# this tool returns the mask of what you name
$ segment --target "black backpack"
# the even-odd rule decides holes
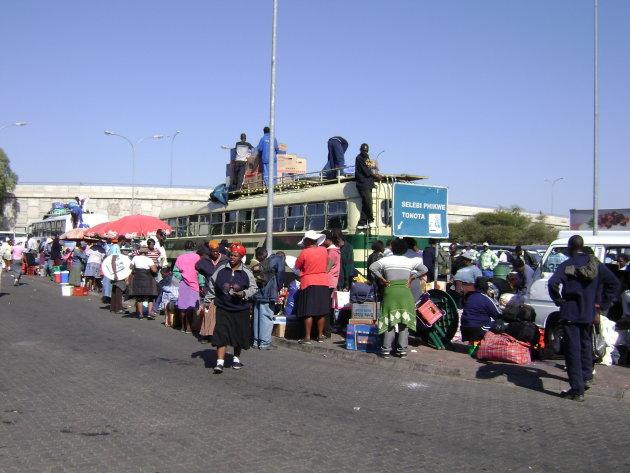
[[[540,338],[540,334],[537,326],[532,322],[519,321],[515,321],[510,323],[506,329],[506,333],[518,340],[529,343],[533,346],[537,345]]]
[[[504,320],[508,322],[522,321],[525,322],[532,322],[536,319],[536,314],[534,308],[529,305],[521,303],[515,303],[509,302],[503,310],[501,317]]]

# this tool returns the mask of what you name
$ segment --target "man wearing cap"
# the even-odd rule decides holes
[[[461,307],[461,299],[468,291],[473,290],[476,279],[483,276],[480,269],[473,265],[474,254],[470,251],[464,251],[460,257],[463,265],[457,272],[454,277],[455,289],[455,293],[460,296],[460,300],[457,305]]]
[[[513,265],[516,275],[509,278],[512,285],[516,292],[516,293],[512,300],[515,302],[525,302],[525,300],[533,283],[534,275],[534,270],[521,259],[517,259]]]
[[[483,249],[479,256],[479,262],[480,266],[483,276],[490,277],[494,277],[494,268],[498,265],[499,261],[498,257],[493,251],[489,249],[489,243],[484,241],[483,245]]]

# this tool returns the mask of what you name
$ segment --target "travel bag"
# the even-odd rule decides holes
[[[476,354],[477,359],[483,360],[503,362],[509,362],[519,364],[527,364],[531,363],[531,347],[528,343],[517,340],[513,337],[506,333],[498,334],[488,331],[482,339]]]

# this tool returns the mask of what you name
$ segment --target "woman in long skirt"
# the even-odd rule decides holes
[[[325,247],[321,246],[327,236],[309,230],[298,244],[305,248],[298,257],[294,267],[300,271],[300,289],[297,301],[297,311],[298,317],[304,319],[305,338],[299,340],[299,344],[311,344],[311,335],[314,318],[317,322],[317,336],[316,341],[321,343],[326,339],[324,335],[325,321],[331,310],[331,293],[329,289],[330,278],[328,272],[333,266]]]
[[[214,369],[215,374],[223,373],[227,345],[232,346],[234,350],[232,368],[238,370],[244,366],[240,359],[242,349],[249,350],[251,333],[250,322],[250,313],[252,305],[252,298],[258,289],[253,274],[242,262],[243,258],[246,254],[246,248],[238,243],[233,243],[229,248],[228,263],[215,271],[211,278],[208,292],[204,300],[205,304],[216,303],[216,321],[211,342],[217,349],[217,363]]]
[[[143,303],[148,302],[148,314],[146,318],[153,321],[156,318],[152,315],[153,303],[158,294],[158,288],[155,279],[157,272],[157,267],[151,258],[145,255],[149,252],[148,247],[140,247],[138,255],[133,258],[131,262],[132,273],[130,277],[131,288],[131,292],[136,301],[136,306],[138,317],[143,319],[144,315],[144,310]]]
[[[402,358],[407,356],[408,335],[409,329],[415,330],[416,326],[415,307],[415,301],[410,288],[412,281],[427,273],[427,269],[422,263],[420,258],[410,258],[404,255],[407,250],[407,245],[403,239],[397,239],[392,242],[393,256],[384,257],[371,264],[369,269],[376,279],[380,280],[384,287],[383,303],[378,323],[378,334],[384,336],[380,355],[389,359],[395,337],[397,340],[397,355]]]

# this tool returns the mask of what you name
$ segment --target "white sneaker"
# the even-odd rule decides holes
[[[376,228],[376,223],[374,222],[370,222],[369,225],[370,228]]]

